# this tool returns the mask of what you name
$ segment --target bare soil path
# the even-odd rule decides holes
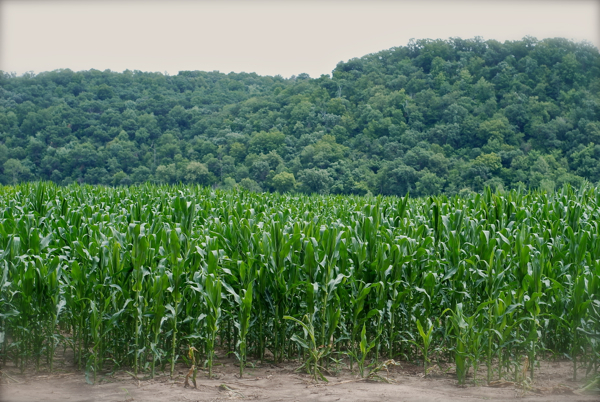
[[[13,367],[3,367],[0,382],[0,402],[30,402],[37,401],[60,402],[150,402],[175,401],[180,402],[242,400],[277,401],[415,401],[476,401],[480,400],[497,401],[600,401],[600,395],[583,394],[577,391],[584,383],[569,381],[572,365],[568,362],[542,362],[535,372],[537,379],[527,389],[523,389],[510,382],[498,383],[496,387],[486,386],[482,378],[476,386],[471,378],[467,387],[458,387],[453,373],[435,372],[425,379],[422,374],[422,368],[406,363],[390,368],[388,376],[390,383],[361,380],[347,370],[342,370],[335,376],[328,376],[329,383],[315,383],[305,374],[295,372],[296,362],[277,365],[267,364],[254,368],[248,368],[243,379],[237,378],[239,368],[235,366],[234,360],[221,360],[215,371],[218,378],[209,380],[203,371],[198,371],[197,388],[184,388],[184,375],[188,369],[182,365],[177,368],[178,376],[173,380],[163,373],[155,379],[136,380],[124,371],[118,371],[113,374],[100,374],[96,385],[87,384],[83,373],[64,366],[51,373],[21,373]],[[483,377],[485,370],[481,369],[479,376]]]

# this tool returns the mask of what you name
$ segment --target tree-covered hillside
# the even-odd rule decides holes
[[[600,182],[600,54],[593,45],[560,39],[526,39],[503,43],[478,39],[421,40],[338,64],[331,75],[313,79],[304,74],[288,79],[253,74],[185,71],[174,76],[136,71],[114,72],[61,70],[20,76],[0,73],[0,182],[7,184],[19,181],[43,179],[65,184],[73,182],[114,185],[151,181],[173,183],[184,182],[227,187],[238,185],[252,190],[387,195],[453,193],[469,190],[478,191],[486,185],[510,188],[520,185],[550,189],[568,183],[577,184],[585,180]]]

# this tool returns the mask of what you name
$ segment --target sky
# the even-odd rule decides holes
[[[79,0],[0,0],[0,70],[20,74],[31,71],[35,73],[67,68],[76,71],[93,69],[119,71],[130,70],[153,71],[174,75],[183,70],[234,72],[255,72],[261,75],[280,75],[284,77],[306,73],[313,77],[331,73],[338,62],[397,46],[404,46],[413,38],[447,39],[452,37],[515,40],[530,36],[540,39],[551,37],[563,37],[577,41],[588,41],[600,49],[600,2],[591,0],[550,1],[534,0],[407,1],[316,0],[236,0],[205,1]]]

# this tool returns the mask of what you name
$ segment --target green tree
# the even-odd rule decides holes
[[[311,193],[328,194],[330,188],[333,183],[333,179],[331,178],[326,170],[313,168],[311,169],[306,169],[299,172],[298,177],[300,184],[300,190],[306,193]]]
[[[34,136],[45,127],[46,123],[43,115],[39,113],[35,112],[29,112],[26,117],[23,121],[21,125],[20,129],[23,134],[27,136]]]
[[[238,142],[234,142],[230,147],[229,154],[231,156],[238,162],[243,161],[246,156],[246,148],[243,144]]]
[[[132,184],[132,180],[131,179],[125,172],[121,171],[115,173],[112,178],[112,185],[115,186],[124,185],[128,185]]]
[[[263,131],[254,133],[251,138],[249,144],[248,151],[257,154],[262,153],[266,154],[280,147],[283,143],[285,136],[282,132],[275,130],[268,132]]]
[[[503,142],[514,144],[514,140],[513,131],[507,118],[502,116],[482,122],[479,126],[479,131],[478,135],[482,143],[487,143],[490,139],[494,139]]]
[[[0,169],[10,158],[20,161],[24,173],[16,173],[17,180],[50,179],[66,184],[71,181],[111,184],[120,170],[135,184],[150,180],[175,183],[179,180],[223,185],[226,178],[251,180],[266,191],[276,191],[283,171],[293,173],[299,191],[344,194],[427,194],[437,192],[440,185],[448,194],[456,194],[466,186],[477,192],[487,184],[512,188],[522,183],[538,187],[543,179],[553,180],[559,189],[562,183],[578,183],[584,179],[594,182],[600,181],[600,109],[600,53],[588,44],[559,39],[505,41],[454,38],[447,40],[415,40],[408,44],[337,64],[331,75],[313,79],[304,73],[292,79],[244,74],[186,71],[174,76],[143,72],[84,71],[76,73],[63,71],[0,77]],[[205,163],[212,176],[207,179],[198,167],[189,162]],[[548,174],[536,162],[541,155],[549,164]],[[3,172],[2,182],[13,182],[13,176]],[[501,165],[487,156],[480,155],[498,155]],[[557,165],[548,157],[552,154],[556,161],[565,160]]]
[[[293,173],[282,172],[275,175],[272,180],[272,184],[276,191],[281,193],[288,192],[294,190],[296,185],[296,181]]]
[[[9,158],[9,149],[4,144],[0,144],[0,165],[4,165],[4,164]]]
[[[239,186],[244,189],[253,192],[261,192],[262,190],[261,186],[256,182],[253,180],[249,178],[245,178],[240,181]]]
[[[88,169],[84,177],[85,183],[92,184],[105,184],[110,177],[108,175],[108,171],[104,168],[98,167]]]
[[[210,172],[206,164],[201,163],[193,161],[186,166],[185,171],[185,180],[190,183],[206,185],[211,185],[216,181],[214,174]]]
[[[231,190],[238,186],[236,182],[235,179],[231,178],[232,177],[228,177],[223,180],[223,183],[221,187],[225,190]]]
[[[417,195],[423,196],[436,195],[442,192],[445,180],[439,177],[434,173],[425,170],[424,174],[421,177],[416,184],[416,191]]]
[[[177,180],[177,173],[175,163],[167,165],[160,165],[158,166],[154,175],[156,180],[160,182],[170,184],[174,184]]]
[[[414,192],[416,188],[416,184],[419,179],[419,173],[412,167],[406,165],[399,160],[396,160],[392,162],[385,164],[377,173],[373,180],[372,188],[374,193],[389,195],[404,196],[410,192]]]
[[[148,168],[144,166],[140,166],[134,169],[133,170],[131,176],[130,174],[131,181],[135,184],[140,184],[151,180],[151,170]]]
[[[489,171],[494,172],[498,171],[502,165],[500,156],[495,153],[488,154],[483,154],[479,156],[475,159],[474,164],[477,165],[482,166],[488,169]]]
[[[3,166],[5,175],[10,182],[14,184],[21,180],[25,180],[29,177],[30,171],[27,167],[22,165],[21,161],[11,158],[5,162]]]

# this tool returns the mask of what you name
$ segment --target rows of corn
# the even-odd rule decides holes
[[[176,364],[197,362],[212,374],[215,356],[236,356],[242,375],[247,362],[295,360],[317,379],[343,365],[364,376],[387,359],[405,360],[421,364],[425,373],[441,362],[455,364],[458,381],[463,384],[468,374],[485,380],[516,379],[527,369],[531,378],[540,359],[571,359],[574,378],[597,375],[600,353],[600,190],[590,187],[575,190],[568,187],[555,194],[532,192],[483,193],[461,198],[441,196],[424,199],[260,194],[187,186],[144,186],[123,188],[81,186],[59,187],[49,183],[31,183],[0,188],[0,362],[22,368],[53,369],[56,360],[66,352],[93,382],[100,371],[131,370],[136,375],[173,374]]]

